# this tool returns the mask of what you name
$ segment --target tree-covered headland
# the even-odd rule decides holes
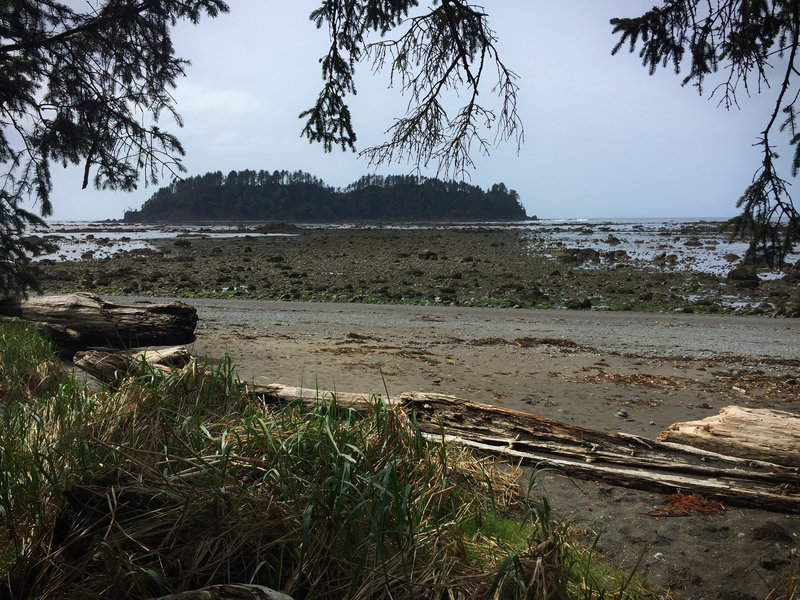
[[[183,179],[161,188],[137,210],[126,211],[124,218],[125,222],[171,222],[229,220],[328,222],[335,221],[515,221],[529,218],[521,204],[518,193],[497,182],[487,190],[464,182],[447,181],[415,175],[366,175],[343,188],[333,188],[315,176],[302,171],[243,170],[230,172],[226,175],[219,171]]]

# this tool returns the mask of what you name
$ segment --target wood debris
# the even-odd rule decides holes
[[[608,433],[552,420],[506,408],[474,402],[452,396],[432,393],[407,392],[382,401],[400,407],[412,415],[423,436],[438,440],[449,440],[481,452],[505,457],[519,464],[527,464],[537,468],[547,466],[572,476],[667,494],[677,493],[698,494],[731,505],[752,506],[770,510],[800,514],[800,464],[783,453],[770,456],[765,453],[759,458],[752,456],[750,448],[729,448],[730,452],[722,453],[695,446],[685,443],[649,439],[622,433]],[[274,384],[266,385],[253,384],[249,392],[265,402],[300,402],[312,406],[331,397],[329,393]],[[770,448],[800,448],[800,427],[782,427],[772,427]],[[358,410],[368,408],[375,399],[363,394],[337,393],[337,404]],[[761,409],[753,412],[754,417],[776,423],[787,417],[777,411]]]
[[[615,373],[609,373],[602,370],[598,373],[574,378],[575,381],[593,383],[609,383],[622,386],[639,386],[653,388],[666,387],[683,388],[691,386],[691,381],[682,378],[645,374],[636,374],[626,375]]]

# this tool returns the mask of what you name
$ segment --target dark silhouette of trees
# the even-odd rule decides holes
[[[166,221],[172,222],[230,220],[307,222],[360,221],[513,221],[528,219],[517,193],[501,183],[494,185],[487,191],[464,182],[444,181],[413,175],[366,175],[342,189],[333,188],[307,172],[231,171],[226,177],[218,172],[182,179],[160,189],[137,211],[126,211],[124,220],[129,222]]]
[[[35,285],[29,256],[43,249],[41,241],[25,238],[25,227],[43,222],[21,204],[33,197],[43,216],[50,215],[51,164],[84,164],[84,185],[129,191],[141,178],[155,183],[162,174],[179,174],[183,150],[178,139],[157,124],[164,113],[180,120],[169,92],[187,64],[174,54],[169,31],[180,20],[197,21],[203,15],[214,16],[229,9],[222,0],[104,0],[83,4],[57,1],[16,0],[0,3],[0,158],[4,171],[0,199],[0,295]],[[517,110],[517,76],[501,60],[496,46],[497,38],[482,7],[467,0],[437,0],[422,9],[418,0],[324,0],[310,16],[318,28],[327,28],[331,45],[321,60],[323,86],[315,104],[303,112],[303,135],[326,148],[357,149],[347,98],[355,92],[355,64],[367,60],[375,70],[388,69],[394,82],[409,99],[408,110],[390,129],[385,143],[361,151],[373,164],[409,160],[417,167],[437,166],[437,174],[461,173],[473,166],[472,157],[507,139],[522,143],[523,129]],[[797,94],[792,92],[800,37],[800,4],[795,0],[666,0],[637,18],[612,19],[613,31],[620,36],[614,53],[627,44],[632,51],[638,48],[643,62],[652,74],[660,65],[689,70],[684,79],[703,93],[711,76],[721,74],[721,80],[710,88],[726,107],[737,105],[740,91],[775,90],[775,105],[758,140],[763,152],[762,164],[738,204],[743,212],[731,223],[734,233],[752,241],[748,258],[779,265],[800,240],[800,219],[785,181],[776,168],[775,132],[783,132],[794,149],[792,176],[800,170],[800,129],[796,114]],[[288,173],[243,173],[227,186],[243,210],[256,210],[260,199],[238,193],[243,190],[280,183],[274,201],[279,210],[321,214],[314,202],[323,186],[312,180],[287,182]],[[405,201],[386,194],[397,186],[369,180],[347,198],[353,210],[375,211],[373,187],[380,190],[389,208]],[[436,196],[448,183],[433,179],[419,183],[410,202]],[[223,213],[209,196],[197,199],[209,215]],[[456,194],[468,207],[475,196],[466,188]],[[458,110],[444,109],[455,96],[462,99]],[[500,188],[485,195],[486,202],[504,193]],[[769,80],[773,72],[779,73],[776,86]],[[192,213],[187,203],[174,209]]]
[[[355,149],[356,138],[345,99],[355,91],[354,68],[358,61],[370,62],[374,70],[388,69],[401,91],[410,97],[408,112],[394,123],[385,142],[361,153],[375,163],[410,160],[417,166],[438,166],[439,172],[462,171],[472,166],[471,155],[490,150],[492,135],[497,142],[512,139],[521,144],[524,132],[516,110],[518,77],[501,61],[495,45],[496,39],[483,8],[466,0],[441,0],[420,11],[418,0],[328,0],[311,15],[317,26],[328,28],[332,45],[321,60],[323,87],[316,104],[300,116],[307,119],[304,135],[330,149],[336,146]],[[751,242],[747,259],[779,266],[800,240],[800,217],[789,192],[789,183],[776,169],[776,134],[782,131],[793,148],[792,177],[800,170],[800,125],[797,121],[798,94],[791,89],[797,82],[797,61],[800,44],[800,3],[796,0],[664,0],[639,17],[612,19],[613,32],[619,36],[614,54],[627,44],[631,51],[636,50],[651,74],[660,66],[689,71],[682,83],[695,85],[701,94],[709,89],[725,108],[736,106],[742,94],[767,91],[775,94],[775,105],[756,141],[762,150],[762,162],[737,205],[743,212],[730,223],[733,233]],[[462,108],[447,113],[443,100],[448,90],[461,90]],[[487,76],[492,76],[488,89],[478,95]],[[713,76],[720,77],[713,85],[706,85]]]
[[[318,28],[327,28],[331,42],[327,54],[321,58],[323,87],[315,104],[300,115],[306,122],[303,135],[324,145],[326,151],[336,147],[355,150],[356,135],[346,101],[348,95],[355,93],[354,70],[357,62],[367,60],[375,70],[388,69],[394,82],[411,98],[406,114],[394,122],[384,143],[362,150],[361,154],[376,164],[410,161],[417,165],[437,165],[438,174],[462,174],[473,165],[474,153],[487,153],[493,144],[514,139],[519,147],[525,135],[517,110],[518,76],[503,63],[496,47],[497,37],[489,25],[483,7],[464,0],[440,0],[425,10],[419,10],[419,0],[326,0],[310,16]],[[443,99],[447,93],[456,90],[464,100],[457,110],[445,110]]]

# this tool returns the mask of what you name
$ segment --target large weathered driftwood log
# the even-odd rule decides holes
[[[179,302],[138,306],[123,306],[106,301],[95,295],[87,293],[65,295],[34,297],[27,299],[17,298],[0,302],[0,314],[17,317],[35,323],[42,332],[50,336],[65,355],[70,356],[76,351],[94,346],[107,346],[115,348],[184,344],[192,342],[197,321],[196,308]]]
[[[73,359],[75,365],[97,379],[107,383],[113,383],[127,373],[131,364],[144,362],[168,372],[171,367],[183,367],[192,359],[191,355],[186,347],[179,346],[165,348],[153,349],[135,352],[121,352],[113,353],[96,350],[78,351]]]
[[[727,455],[751,458],[776,462],[783,465],[800,466],[800,416],[787,412],[772,410],[754,409],[736,406],[723,407],[719,414],[702,420],[672,424],[659,436],[658,440],[688,445]]]
[[[796,461],[779,460],[783,456],[751,458],[744,454],[730,456],[685,444],[652,440],[620,433],[607,433],[567,424],[500,407],[472,402],[451,396],[427,393],[405,393],[392,398],[389,403],[399,405],[410,414],[423,432],[433,438],[452,440],[485,452],[506,456],[515,461],[534,466],[553,466],[572,476],[603,480],[612,484],[667,493],[678,490],[694,492],[735,505],[754,506],[770,510],[800,513],[800,471]],[[266,401],[301,401],[310,405],[331,395],[320,392],[273,384],[252,386],[252,393]],[[358,408],[367,407],[369,400],[365,395],[337,393],[337,403]],[[800,431],[786,430],[786,444],[800,447]]]

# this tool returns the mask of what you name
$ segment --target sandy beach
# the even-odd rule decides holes
[[[262,383],[276,382],[318,389],[390,394],[407,391],[433,391],[522,410],[584,426],[653,437],[672,422],[697,419],[730,403],[799,411],[800,321],[757,317],[505,309],[194,299],[200,318],[195,354],[213,359],[228,351],[242,379]],[[628,407],[632,419],[623,422],[614,415],[622,407]],[[127,298],[142,303],[153,299]]]
[[[703,315],[375,305],[238,300],[190,299],[200,317],[193,353],[215,364],[226,351],[243,381],[277,382],[317,389],[388,394],[410,391],[433,391],[512,408],[587,427],[654,437],[671,423],[707,417],[729,404],[800,412],[800,320]],[[597,548],[605,561],[624,569],[632,569],[641,556],[638,573],[667,588],[678,598],[763,598],[779,583],[800,541],[800,519],[793,515],[739,508],[717,515],[665,518],[646,514],[664,503],[661,495],[571,479],[549,472],[539,475],[534,495],[547,495],[557,513],[570,521],[587,544],[600,532]],[[125,296],[114,300],[125,303],[145,303],[163,299]],[[628,411],[628,418],[616,416],[622,407]]]

